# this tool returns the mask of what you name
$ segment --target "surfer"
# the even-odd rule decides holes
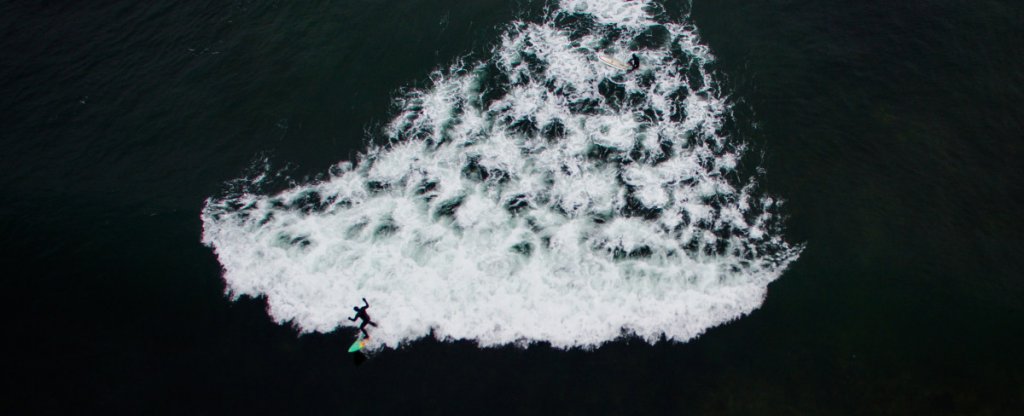
[[[378,325],[371,321],[370,317],[366,311],[369,305],[365,298],[362,298],[364,305],[363,307],[353,307],[353,310],[356,311],[356,315],[353,317],[347,319],[354,322],[358,319],[362,319],[359,329],[363,334],[366,338],[370,338],[365,328],[367,324],[371,325],[375,327]]]
[[[635,54],[631,54],[633,55],[629,61],[630,69],[626,72],[631,72],[639,68],[640,62],[639,56]]]

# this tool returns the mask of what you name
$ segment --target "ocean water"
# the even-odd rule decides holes
[[[0,225],[8,273],[5,298],[10,320],[9,413],[157,413],[842,414],[1012,414],[1024,409],[1024,283],[1020,279],[1024,73],[1024,8],[1016,2],[880,2],[471,1],[234,2],[225,4],[12,2],[0,6],[0,109],[3,113]],[[364,296],[372,303],[374,345],[365,363],[343,352],[354,335],[350,310]],[[596,52],[641,58],[640,70],[626,74],[597,62]]]

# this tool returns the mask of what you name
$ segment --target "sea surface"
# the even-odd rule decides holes
[[[10,2],[0,4],[0,226],[9,355],[3,371],[14,386],[0,403],[6,414],[1013,414],[1024,411],[1024,175],[1024,4],[1017,1],[538,1],[370,0],[255,2]],[[355,334],[351,309],[365,297],[377,326],[366,357],[345,353]],[[627,74],[598,62],[597,53],[640,58],[639,69]]]

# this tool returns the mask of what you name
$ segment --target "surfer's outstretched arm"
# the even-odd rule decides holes
[[[364,303],[364,308],[368,308],[370,306],[366,300],[367,299],[363,298],[362,299]]]
[[[358,317],[358,315],[354,316],[356,317],[351,317],[347,319],[354,322]]]

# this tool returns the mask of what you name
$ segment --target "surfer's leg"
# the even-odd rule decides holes
[[[375,327],[379,326],[374,322],[370,321],[369,321],[367,321],[367,323]]]

